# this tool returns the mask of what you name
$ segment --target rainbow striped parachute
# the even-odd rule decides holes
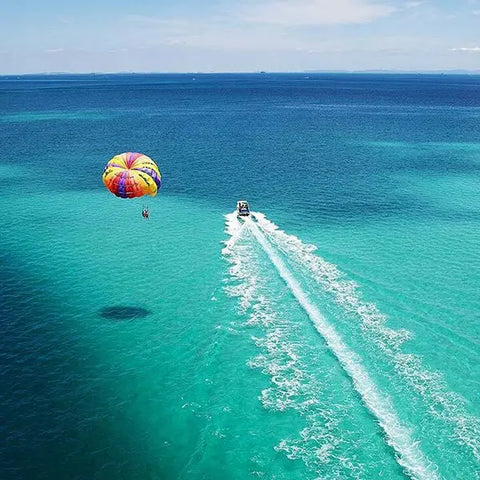
[[[105,167],[102,178],[105,185],[114,195],[123,198],[127,198],[140,197],[147,194],[154,197],[161,185],[161,175],[158,167],[153,160],[144,154],[132,152],[126,152],[115,156],[109,161]]]

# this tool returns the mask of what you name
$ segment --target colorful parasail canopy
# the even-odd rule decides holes
[[[140,197],[147,194],[154,197],[161,185],[161,175],[158,167],[153,160],[144,154],[132,152],[126,152],[115,156],[109,161],[105,167],[102,178],[105,185],[112,193],[121,198],[127,198]]]

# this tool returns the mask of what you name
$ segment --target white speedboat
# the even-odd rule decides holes
[[[250,216],[250,211],[249,207],[248,202],[244,200],[241,200],[237,202],[237,216],[240,217],[246,217]]]

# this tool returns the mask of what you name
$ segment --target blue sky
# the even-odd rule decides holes
[[[110,72],[127,71],[184,72],[350,70],[384,69],[393,70],[444,70],[457,69],[480,70],[480,0],[196,0],[84,0],[80,2],[53,0],[2,0],[0,7],[0,74],[65,71],[70,72]]]

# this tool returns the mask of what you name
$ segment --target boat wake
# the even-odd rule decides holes
[[[430,413],[443,421],[452,424],[456,442],[470,449],[477,458],[479,453],[479,420],[467,414],[460,397],[448,391],[439,374],[423,368],[420,357],[402,352],[401,345],[411,337],[407,330],[393,330],[386,325],[386,317],[374,305],[363,303],[355,284],[347,280],[335,265],[330,264],[314,253],[315,247],[281,231],[261,213],[254,213],[255,223],[250,219],[240,223],[234,213],[226,216],[226,231],[230,236],[222,252],[231,264],[230,277],[238,283],[227,286],[227,293],[240,299],[239,307],[243,314],[249,314],[247,324],[261,325],[266,333],[265,338],[253,338],[263,353],[249,362],[251,366],[260,368],[271,377],[273,386],[262,393],[261,400],[265,407],[278,410],[293,409],[301,411],[307,422],[306,428],[300,432],[301,441],[282,440],[276,448],[285,452],[289,458],[300,458],[320,475],[325,465],[329,464],[329,478],[343,478],[347,468],[349,478],[364,478],[364,465],[357,461],[340,456],[340,444],[348,441],[341,431],[341,413],[345,408],[333,402],[328,407],[318,399],[322,386],[316,375],[310,372],[302,359],[302,349],[289,321],[277,311],[266,281],[262,277],[259,246],[298,304],[309,318],[342,369],[348,376],[354,389],[382,429],[386,443],[394,450],[396,460],[408,475],[417,479],[441,479],[436,467],[421,450],[415,430],[400,419],[391,399],[379,387],[365,366],[364,359],[347,345],[336,327],[319,308],[311,287],[330,295],[343,310],[355,318],[370,347],[374,345],[394,368],[395,375],[402,377],[426,402]],[[332,461],[342,459],[337,470],[332,470]]]

